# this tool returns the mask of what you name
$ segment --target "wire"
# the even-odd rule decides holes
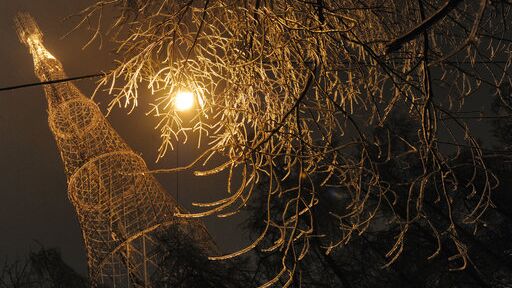
[[[176,202],[179,206],[179,174],[181,173],[176,173]],[[179,164],[179,140],[177,141],[176,152],[176,167],[180,167]]]
[[[52,80],[41,82],[32,83],[6,87],[0,88],[0,91],[5,91],[12,90],[29,87],[36,86],[52,84],[71,81],[75,80],[79,80],[89,78],[93,78],[102,76],[106,75],[103,73],[100,73],[96,74],[92,74],[81,76],[67,78],[61,79]]]

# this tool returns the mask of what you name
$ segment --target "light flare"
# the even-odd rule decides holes
[[[176,94],[173,100],[174,104],[174,109],[178,111],[186,111],[191,109],[195,106],[195,102],[196,102],[194,93],[186,90],[181,90],[176,93]]]

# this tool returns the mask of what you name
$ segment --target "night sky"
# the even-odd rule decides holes
[[[12,260],[26,256],[30,250],[38,250],[40,244],[47,248],[59,247],[65,261],[82,274],[86,274],[86,261],[80,229],[72,206],[67,197],[66,180],[62,163],[47,121],[47,105],[41,86],[0,92],[0,259],[7,257]],[[63,21],[65,17],[78,12],[88,4],[90,0],[64,0],[42,1],[19,0],[15,1],[0,0],[0,87],[36,82],[31,55],[19,41],[15,31],[13,19],[17,11],[24,10],[33,15],[44,34],[44,42],[49,51],[63,63],[65,70],[70,77],[96,73],[107,70],[111,67],[114,59],[107,44],[99,51],[97,43],[82,51],[82,47],[88,40],[91,32],[79,30],[61,40],[63,35],[70,31],[78,19]],[[144,114],[150,109],[144,99],[161,96],[141,93],[140,106],[132,114],[127,115],[128,110],[116,109],[108,118],[113,126],[132,148],[146,160],[149,168],[171,168],[177,165],[175,152],[170,152],[164,159],[155,164],[158,148],[160,144],[159,131],[153,129],[158,120]],[[225,175],[197,179],[189,173],[181,173],[177,184],[177,175],[158,175],[160,182],[175,198],[179,190],[179,203],[190,210],[192,201],[201,202],[218,199],[225,195]],[[224,219],[208,218],[205,222],[210,232],[223,252],[237,251],[246,242],[245,235],[239,226],[243,216]],[[488,112],[492,98],[484,90],[466,99],[464,110]],[[493,142],[488,123],[474,121],[470,125],[472,131],[489,147]],[[187,164],[200,152],[195,149],[195,142],[179,146],[181,166]],[[87,95],[91,95],[95,87],[95,80],[82,80],[74,83]],[[105,93],[98,93],[95,98],[104,112],[110,97]]]
[[[63,166],[47,121],[47,105],[41,86],[0,92],[0,259],[7,257],[11,260],[26,257],[29,251],[39,249],[39,245],[59,248],[65,261],[82,274],[86,274],[86,260],[79,225],[73,208],[67,197],[67,189]],[[65,70],[70,77],[101,72],[111,67],[114,60],[106,44],[100,51],[97,44],[82,51],[82,46],[86,43],[90,32],[80,30],[61,40],[78,19],[63,21],[65,17],[76,13],[91,1],[83,0],[73,0],[32,1],[26,0],[10,1],[0,0],[0,7],[0,87],[36,82],[31,55],[19,41],[15,31],[13,19],[17,11],[24,10],[33,15],[44,34],[44,42],[49,51],[63,63]],[[156,124],[156,119],[144,116],[150,107],[143,101],[132,114],[127,115],[127,110],[117,109],[108,118],[113,126],[132,148],[146,160],[149,168],[168,168],[177,166],[175,152],[170,152],[165,159],[155,163],[158,148],[160,144],[159,131],[153,129]],[[190,209],[192,201],[200,202],[218,199],[225,193],[225,177],[196,178],[189,173],[182,173],[176,182],[176,175],[159,175],[158,179],[174,197],[179,190],[179,203]],[[245,241],[239,226],[242,216],[226,219],[209,218],[204,221],[223,252],[237,250]],[[179,145],[179,165],[188,164],[200,151],[195,150],[195,143]],[[95,87],[95,80],[83,80],[74,83],[87,95],[91,95]],[[107,93],[98,93],[95,98],[104,112],[109,99]],[[148,94],[141,97],[157,97]]]

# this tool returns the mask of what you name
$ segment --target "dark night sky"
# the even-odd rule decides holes
[[[83,274],[86,270],[86,261],[79,226],[72,206],[67,197],[65,175],[57,149],[47,123],[46,103],[41,86],[0,93],[0,257],[5,255],[12,259],[16,257],[24,257],[30,249],[38,249],[36,240],[46,247],[59,247],[65,260]],[[64,40],[59,38],[72,28],[73,21],[62,22],[63,18],[80,10],[91,0],[64,0],[42,1],[19,0],[15,1],[0,0],[0,87],[36,82],[31,56],[23,45],[18,42],[13,23],[15,12],[25,10],[34,15],[45,35],[45,45],[63,64],[68,76],[77,76],[106,70],[112,65],[113,59],[106,47],[100,51],[96,44],[85,50],[80,49],[90,35],[85,31],[77,31]],[[143,115],[150,108],[142,103],[134,113],[127,115],[125,110],[117,109],[109,118],[114,127],[134,150],[141,153],[150,168],[172,167],[176,165],[175,153],[170,153],[162,162],[154,163],[160,142],[158,131],[154,130],[156,119]],[[195,178],[188,173],[179,175],[179,202],[189,209],[191,201],[205,201],[219,199],[224,193],[225,181],[224,177],[210,178]],[[225,219],[209,218],[205,221],[211,233],[224,252],[236,250],[244,242],[241,231],[238,227],[241,217]],[[483,91],[467,99],[464,111],[488,110],[491,97]],[[487,124],[482,122],[472,122],[472,131],[488,144],[493,142]],[[198,152],[193,144],[182,145],[180,147],[180,164],[188,163]],[[160,175],[159,179],[171,194],[176,195],[176,175]],[[90,95],[95,86],[94,80],[84,80],[75,83],[86,95]],[[94,98],[105,108],[109,96],[101,93]],[[156,96],[141,95],[147,98]]]
[[[12,260],[18,257],[25,257],[29,251],[38,249],[39,242],[46,247],[57,247],[61,250],[64,260],[80,272],[85,274],[86,262],[80,229],[72,206],[67,197],[66,180],[62,164],[47,122],[47,106],[41,87],[32,87],[0,93],[0,258],[6,256]],[[85,31],[78,31],[63,39],[59,38],[73,27],[73,21],[62,21],[64,17],[77,12],[91,1],[83,0],[64,0],[42,1],[19,0],[15,1],[0,0],[0,83],[0,87],[29,83],[38,81],[33,72],[32,58],[25,47],[19,43],[14,27],[13,19],[17,11],[24,10],[32,14],[43,31],[45,45],[63,64],[68,76],[75,76],[93,73],[108,69],[113,61],[107,48],[98,51],[98,45],[82,50],[89,34]],[[150,168],[174,167],[177,162],[173,151],[162,161],[155,163],[157,149],[160,143],[158,131],[153,130],[157,120],[143,115],[150,108],[142,103],[134,113],[127,115],[126,110],[118,109],[108,118],[114,127],[135,151],[141,153]],[[188,173],[179,175],[179,202],[189,209],[192,201],[205,201],[217,199],[223,195],[225,178],[196,178]],[[235,250],[244,243],[238,226],[242,217],[226,219],[209,218],[205,220],[208,229],[224,252]],[[188,163],[198,152],[193,144],[180,144],[180,164]],[[159,179],[172,195],[176,195],[176,175],[159,175]],[[83,80],[75,83],[86,95],[90,95],[95,86],[94,80]],[[100,93],[94,99],[101,104],[108,103],[108,95]]]

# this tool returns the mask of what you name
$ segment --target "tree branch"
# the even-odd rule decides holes
[[[426,19],[410,31],[407,33],[395,39],[388,44],[386,48],[386,53],[390,53],[398,51],[405,43],[410,41],[414,39],[419,36],[423,32],[429,30],[432,26],[438,22],[451,12],[459,3],[465,0],[447,0],[443,6],[435,13],[433,15]]]

